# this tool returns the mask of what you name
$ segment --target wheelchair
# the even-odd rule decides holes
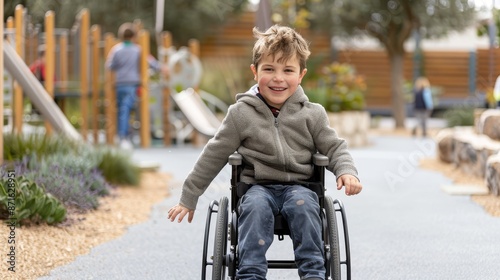
[[[242,155],[235,153],[229,157],[228,162],[231,166],[231,201],[226,197],[222,197],[219,201],[214,200],[210,203],[206,220],[202,261],[202,280],[207,279],[207,268],[211,266],[212,280],[227,279],[236,280],[236,271],[238,267],[238,214],[236,210],[240,198],[249,187],[245,184],[241,183],[239,179],[242,168]],[[325,279],[339,280],[345,276],[347,280],[351,280],[351,271],[349,239],[346,216],[343,204],[340,200],[325,196],[324,180],[325,176],[325,168],[328,164],[328,158],[320,154],[313,154],[314,176],[306,182],[298,182],[314,191],[318,194],[320,205],[325,264],[326,272]],[[290,235],[288,224],[280,213],[275,218],[274,233],[281,242],[285,235]],[[296,269],[297,265],[294,260],[268,260],[268,269]],[[216,215],[216,222],[215,227],[211,227],[212,215]],[[213,247],[209,246],[211,235],[214,239]],[[215,234],[210,234],[211,228],[215,228]],[[339,226],[344,236],[339,236]],[[209,248],[214,249],[209,257]],[[340,223],[336,222],[340,219]]]

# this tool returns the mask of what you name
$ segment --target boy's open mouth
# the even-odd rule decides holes
[[[282,91],[286,90],[286,88],[280,87],[269,87],[271,90],[276,91]]]

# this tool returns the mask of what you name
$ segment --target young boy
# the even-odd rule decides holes
[[[118,32],[119,38],[123,41],[111,48],[106,61],[106,66],[116,73],[116,93],[118,124],[118,135],[120,139],[120,147],[126,149],[132,149],[132,144],[129,139],[129,128],[130,114],[135,106],[137,90],[140,83],[140,62],[141,50],[139,46],[133,42],[136,34],[132,23],[125,23],[120,26]]]
[[[253,185],[241,199],[239,209],[238,234],[239,266],[236,279],[265,279],[267,271],[266,252],[273,240],[274,216],[280,212],[288,221],[294,248],[295,258],[301,279],[324,279],[325,275],[318,199],[316,193],[294,182],[308,179],[313,175],[312,156],[316,151],[329,157],[330,162],[327,168],[337,176],[337,189],[344,187],[347,195],[357,195],[362,189],[353,160],[347,150],[347,145],[329,125],[325,109],[319,104],[310,103],[300,84],[307,71],[306,61],[310,53],[306,41],[291,28],[276,25],[261,33],[255,27],[253,31],[257,39],[253,51],[253,63],[250,67],[258,84],[245,93],[236,95],[237,102],[231,106],[218,132],[207,144],[191,172],[185,180],[179,204],[168,210],[168,217],[172,222],[177,218],[180,223],[187,214],[188,223],[192,221],[198,199],[227,162],[228,156],[237,151],[242,155],[245,165],[241,175],[241,181]],[[276,182],[272,184],[258,184],[270,181]]]

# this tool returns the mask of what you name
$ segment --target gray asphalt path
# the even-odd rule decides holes
[[[347,212],[350,236],[353,279],[426,279],[482,279],[499,279],[500,245],[498,238],[500,231],[500,218],[491,217],[468,196],[452,196],[440,190],[442,185],[451,183],[449,179],[434,171],[419,169],[417,163],[420,158],[435,156],[435,144],[430,140],[380,136],[371,138],[372,146],[350,150],[357,164],[364,189],[359,196],[347,197],[334,189],[334,175],[327,174],[327,182],[331,187],[326,193],[343,201]],[[187,146],[159,149],[139,149],[134,151],[134,158],[143,161],[155,161],[161,164],[161,171],[173,174],[173,181],[169,184],[173,195],[154,207],[151,217],[147,222],[130,227],[126,234],[117,239],[93,248],[89,254],[78,257],[73,263],[52,270],[50,275],[39,279],[168,279],[183,280],[200,279],[203,238],[207,208],[210,201],[228,195],[229,168],[224,169],[200,200],[193,223],[172,223],[166,220],[166,213],[169,207],[176,203],[180,192],[180,185],[202,149]],[[286,241],[273,243],[269,257],[292,256],[291,244]],[[271,270],[267,279],[298,279],[296,271]]]

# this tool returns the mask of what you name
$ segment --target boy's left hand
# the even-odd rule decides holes
[[[344,185],[345,187],[345,194],[349,196],[351,195],[355,195],[361,192],[362,188],[362,186],[359,180],[354,176],[348,174],[344,174],[337,179],[337,189],[340,190]]]

